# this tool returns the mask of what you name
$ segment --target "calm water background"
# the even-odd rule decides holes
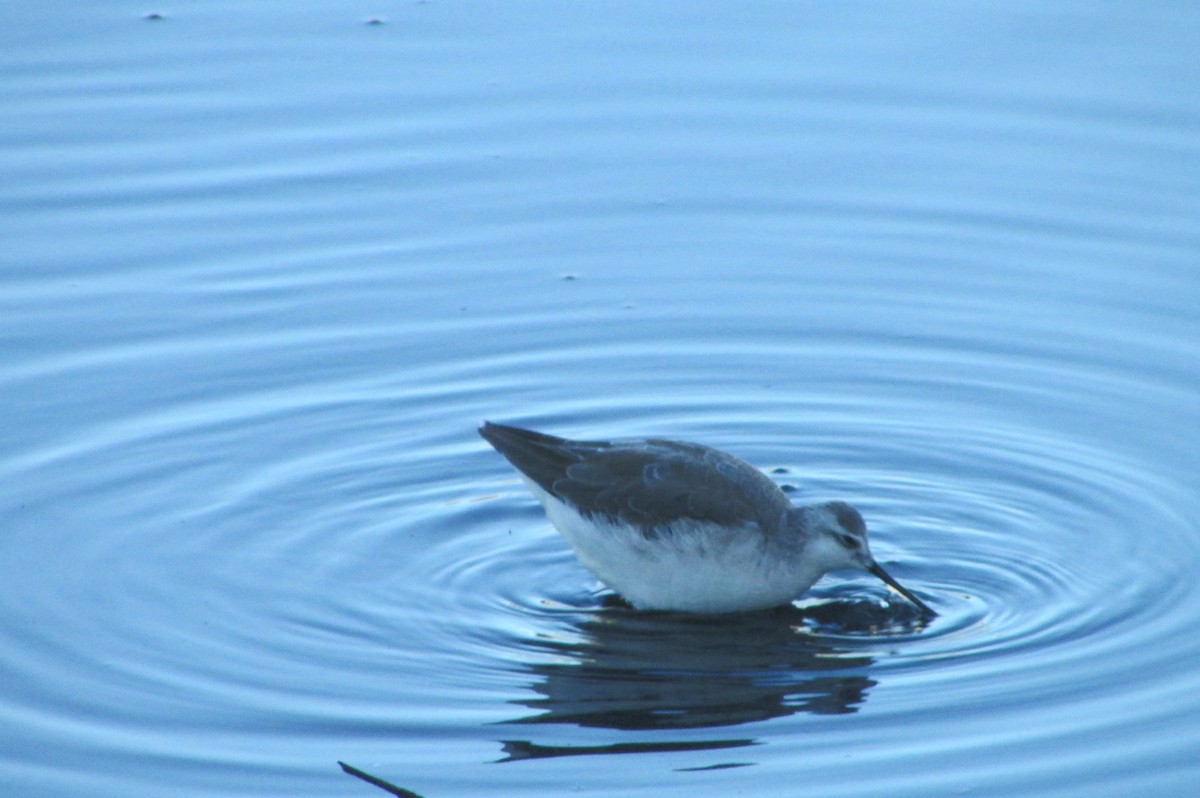
[[[0,793],[16,796],[383,795],[338,771],[339,759],[432,798],[476,795],[1191,796],[1200,780],[1200,262],[1200,8],[1194,3],[433,3],[20,3],[5,9],[0,52]],[[576,436],[669,435],[720,445],[768,469],[802,501],[844,497],[864,509],[882,563],[942,613],[928,629],[847,630],[810,622],[820,608],[887,599],[869,576],[830,577],[795,610],[722,623],[630,614],[611,607],[504,463],[473,432],[485,416]]]

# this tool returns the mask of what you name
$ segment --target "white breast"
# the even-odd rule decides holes
[[[788,603],[818,580],[824,571],[804,566],[795,550],[772,544],[755,524],[735,529],[693,520],[681,520],[649,537],[633,526],[585,517],[529,480],[525,480],[555,526],[568,541],[581,562],[602,581],[638,608],[712,613],[763,609]]]

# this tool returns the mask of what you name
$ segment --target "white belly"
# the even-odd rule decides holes
[[[526,481],[544,507],[550,520],[571,545],[580,561],[596,576],[637,608],[716,613],[762,609],[787,604],[808,588],[822,575],[819,570],[800,567],[794,550],[791,557],[783,556],[779,546],[770,546],[758,527],[729,528],[685,519],[648,538],[635,528],[586,518],[532,482]]]

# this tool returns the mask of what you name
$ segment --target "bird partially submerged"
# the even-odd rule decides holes
[[[887,573],[870,554],[866,524],[857,509],[842,500],[795,507],[775,482],[738,457],[703,445],[659,439],[620,441],[575,441],[520,428],[485,422],[478,432],[515,467],[580,560],[597,577],[637,608],[703,613],[725,613],[769,608],[792,602],[829,571],[853,567],[868,570],[930,617],[937,613]]]

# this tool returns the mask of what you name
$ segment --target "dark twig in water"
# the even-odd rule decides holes
[[[392,784],[362,771],[341,761],[337,761],[339,765],[344,772],[382,789],[392,794],[401,798],[423,798],[419,794]]]

